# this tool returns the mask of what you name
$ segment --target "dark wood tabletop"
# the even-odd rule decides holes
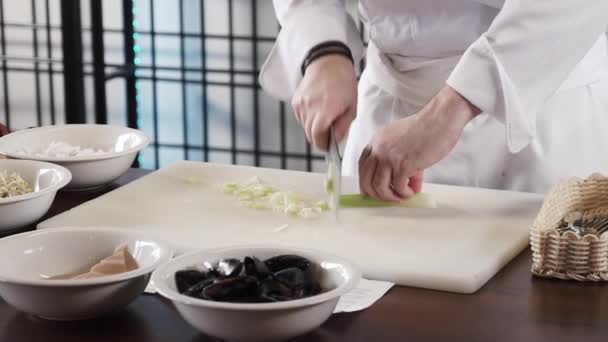
[[[294,341],[558,341],[608,341],[608,284],[581,284],[571,281],[559,281],[535,278],[530,273],[531,254],[528,249],[520,254],[474,295],[463,295],[405,287],[396,287],[371,307],[359,313],[333,315],[323,326],[314,332]],[[46,321],[17,311],[0,299],[0,342],[43,341],[81,342],[86,341],[173,341],[215,341],[198,332],[181,319],[170,303],[155,295],[142,295],[121,312],[94,320],[67,323]],[[133,169],[105,190],[95,193],[59,193],[55,202],[47,217],[60,213],[144,175],[147,171]]]

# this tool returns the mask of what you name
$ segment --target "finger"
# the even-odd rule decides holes
[[[349,108],[344,114],[340,116],[334,121],[333,126],[337,141],[341,142],[345,137],[349,127],[355,117],[356,107],[352,108]]]
[[[359,163],[359,185],[361,193],[367,196],[373,196],[374,192],[371,186],[371,182],[373,178],[376,166],[375,159],[371,156],[371,152],[365,152],[370,149],[366,148],[363,153]]]
[[[293,103],[292,108],[294,116],[299,124],[300,124],[300,126],[304,127],[304,125],[302,121],[300,108],[298,105],[294,104]]]
[[[391,188],[392,169],[389,165],[379,162],[376,167],[372,183],[375,193],[379,196],[376,198],[388,201],[400,201],[401,199]]]
[[[409,178],[409,182],[408,186],[414,193],[418,193],[422,191],[423,179],[423,172],[421,171],[415,174]]]
[[[310,115],[303,115],[303,118],[305,121],[303,126],[307,140],[310,144],[313,144],[312,135],[312,127],[314,119],[314,116],[309,113],[308,114]]]
[[[404,169],[398,169],[393,171],[392,186],[392,190],[402,199],[406,199],[414,195],[414,191],[410,187],[410,177],[408,172]]]
[[[362,162],[369,157],[370,153],[371,153],[371,149],[369,145],[365,147],[361,153],[360,157],[359,158],[359,166],[361,166]]]
[[[330,120],[326,118],[328,113],[322,113],[325,115],[316,115],[314,121],[312,125],[312,130],[311,134],[313,143],[317,148],[323,151],[327,151],[328,147],[329,137],[329,129],[331,124]]]

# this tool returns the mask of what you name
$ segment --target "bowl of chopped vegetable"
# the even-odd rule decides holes
[[[172,302],[185,320],[204,333],[227,341],[281,341],[305,334],[317,328],[327,320],[335,309],[340,297],[355,287],[360,279],[360,273],[354,265],[342,258],[318,251],[296,248],[258,245],[254,246],[237,246],[197,251],[182,255],[160,266],[153,273],[152,282],[158,293]]]
[[[10,158],[42,161],[54,163],[66,167],[72,174],[72,179],[65,189],[70,190],[89,190],[105,186],[123,174],[130,168],[138,153],[149,144],[149,138],[141,131],[126,127],[110,125],[84,124],[72,124],[68,125],[47,126],[17,131],[0,138],[0,153]]]
[[[40,219],[49,209],[58,190],[67,185],[71,179],[70,171],[61,166],[50,163],[37,161],[1,159],[0,164],[0,232],[15,230],[33,223]]]

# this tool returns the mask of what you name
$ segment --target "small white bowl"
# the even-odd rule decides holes
[[[209,335],[230,341],[281,341],[305,334],[317,328],[330,317],[340,297],[355,287],[360,278],[360,272],[350,263],[343,259],[320,252],[301,249],[277,247],[243,246],[200,251],[180,256],[161,266],[153,273],[152,282],[158,293],[172,301],[184,319],[197,329]],[[271,303],[232,303],[208,301],[183,295],[177,291],[174,276],[176,271],[194,267],[200,267],[206,262],[212,263],[222,258],[242,258],[246,256],[255,256],[263,260],[280,254],[295,254],[309,259],[314,265],[324,292],[318,295],[296,300]]]
[[[90,190],[106,185],[122,175],[130,168],[138,152],[145,148],[149,143],[149,138],[141,131],[122,126],[87,124],[69,124],[71,125],[48,126],[22,130],[7,135],[0,138],[0,153],[10,158],[17,159],[26,159],[52,162],[68,168],[72,174],[72,180],[65,190]],[[62,142],[83,148],[89,148],[100,149],[108,152],[93,155],[64,158],[56,157],[43,157],[24,154],[23,150],[36,152],[45,150],[52,142]]]
[[[40,219],[49,209],[56,195],[57,191],[67,185],[71,178],[71,173],[66,168],[53,164],[44,162],[25,160],[14,160],[0,159],[0,170],[6,170],[9,174],[16,171],[27,182],[31,185],[33,192],[28,194],[5,198],[0,198],[0,232],[15,230],[31,224]]]
[[[123,308],[143,292],[149,281],[152,271],[160,264],[170,259],[173,253],[164,243],[151,239],[141,232],[107,228],[57,228],[24,233],[0,239],[0,295],[7,302],[19,310],[50,320],[76,320],[92,318]],[[83,267],[87,267],[112,254],[115,248],[125,243],[139,265],[138,269],[128,272],[99,278],[79,280],[57,280],[45,279],[45,276],[62,275],[82,271]]]

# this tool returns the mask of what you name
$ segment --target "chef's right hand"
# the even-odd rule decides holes
[[[344,56],[336,54],[322,57],[312,62],[306,69],[304,76],[297,89],[292,99],[292,105],[296,119],[304,129],[308,141],[316,147],[323,151],[327,151],[329,128],[333,125],[337,141],[342,140],[356,114],[357,104],[357,81],[352,62]]]

